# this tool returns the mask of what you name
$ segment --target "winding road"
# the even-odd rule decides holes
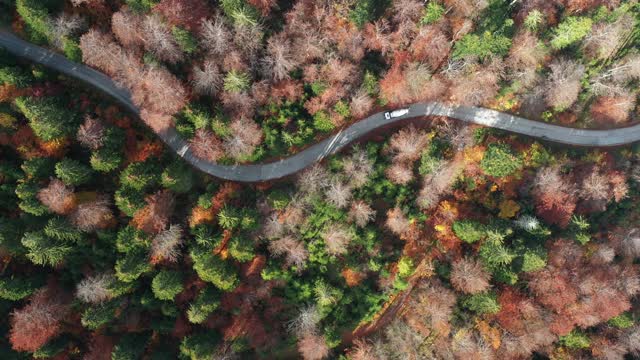
[[[408,114],[393,118],[386,118],[383,112],[372,115],[354,124],[292,156],[271,163],[240,165],[221,165],[197,158],[191,151],[187,142],[173,129],[157,134],[169,147],[186,161],[200,170],[218,178],[241,182],[261,182],[277,179],[293,174],[326,157],[339,151],[353,141],[374,130],[400,121],[427,116],[444,116],[467,122],[500,129],[545,140],[564,144],[595,147],[616,146],[627,144],[640,140],[640,124],[628,127],[608,130],[593,130],[569,128],[530,120],[516,116],[484,108],[465,106],[456,106],[435,102],[411,104]],[[108,76],[84,65],[75,63],[61,55],[25,41],[8,31],[0,30],[0,46],[15,55],[50,68],[86,83],[110,96],[133,113],[139,115],[140,111],[133,103],[129,91],[115,84]]]

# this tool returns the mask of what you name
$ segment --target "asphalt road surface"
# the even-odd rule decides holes
[[[239,165],[221,165],[197,158],[191,151],[187,142],[173,129],[157,134],[163,141],[187,162],[204,172],[222,179],[241,182],[259,182],[277,179],[296,173],[305,168],[340,150],[353,141],[378,128],[409,119],[432,115],[445,116],[467,122],[500,129],[545,140],[564,144],[593,147],[617,146],[631,143],[640,140],[640,125],[608,130],[596,130],[578,129],[543,123],[492,110],[475,107],[450,105],[436,102],[410,104],[408,114],[388,119],[383,112],[372,115],[354,124],[292,156],[270,163]],[[72,62],[62,55],[32,44],[19,38],[10,32],[0,29],[0,46],[15,55],[50,68],[77,79],[107,94],[133,113],[139,115],[140,110],[132,103],[129,91],[118,86],[107,76],[86,66]]]

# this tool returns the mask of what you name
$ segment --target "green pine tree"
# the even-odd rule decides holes
[[[194,180],[193,172],[189,166],[182,161],[176,160],[167,167],[162,174],[161,181],[164,187],[178,193],[186,193],[190,191],[193,186]]]
[[[70,255],[74,248],[62,243],[59,243],[55,240],[48,237],[41,230],[36,232],[26,232],[21,241],[22,243],[28,251],[26,255],[28,259],[37,265],[48,265],[54,267],[64,261],[66,257]]]
[[[79,124],[79,117],[77,113],[69,110],[54,97],[37,98],[29,97],[20,97],[15,99],[14,103],[29,121],[29,123],[35,134],[44,141],[49,141],[74,135]]]
[[[204,322],[212,312],[216,310],[220,304],[220,292],[214,287],[209,285],[201,291],[192,303],[191,303],[187,312],[187,316],[190,322],[196,324],[200,324]]]
[[[65,158],[55,165],[55,173],[58,178],[62,180],[65,184],[75,186],[85,184],[89,182],[92,179],[93,171],[90,167],[76,160]]]
[[[218,288],[224,291],[230,291],[236,288],[240,282],[236,271],[230,264],[219,257],[213,254],[208,250],[204,248],[195,247],[191,250],[190,254],[193,261],[193,268],[202,280],[212,283]]]
[[[50,219],[44,229],[45,234],[50,238],[62,241],[69,242],[79,242],[83,237],[83,233],[71,224],[64,218],[60,217],[55,217]]]
[[[182,277],[179,272],[175,271],[162,270],[155,276],[152,282],[152,290],[156,298],[160,300],[173,300],[177,294],[183,291]]]

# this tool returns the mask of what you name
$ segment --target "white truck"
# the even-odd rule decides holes
[[[391,112],[385,112],[384,115],[385,119],[389,120],[390,119],[400,117],[409,113],[409,109],[407,108],[403,109],[401,109],[395,110]]]

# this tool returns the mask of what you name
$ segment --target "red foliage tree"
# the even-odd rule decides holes
[[[102,334],[94,333],[92,337],[88,352],[84,354],[83,360],[111,360],[111,354],[113,350],[115,344],[114,339],[110,337]]]
[[[546,221],[563,227],[567,226],[574,211],[576,206],[575,185],[567,181],[565,176],[561,175],[559,167],[544,168],[539,170],[534,181],[533,195],[536,203],[536,210],[538,215]]]
[[[222,145],[222,143],[213,132],[205,129],[197,129],[195,135],[190,141],[191,150],[195,156],[201,159],[215,162],[225,155]]]
[[[14,350],[32,352],[38,349],[61,331],[60,322],[67,314],[68,308],[52,290],[43,288],[32,295],[27,305],[21,309],[15,310],[11,316],[10,341]]]
[[[166,21],[175,26],[180,26],[189,30],[194,31],[198,30],[201,24],[202,20],[206,18],[210,13],[210,9],[206,1],[202,0],[162,0],[159,4],[154,7],[154,11],[162,14]]]
[[[166,228],[174,208],[174,195],[168,190],[162,190],[147,197],[146,200],[147,205],[135,213],[131,223],[139,229],[151,234],[157,234]]]
[[[268,16],[272,9],[273,8],[277,6],[277,1],[275,0],[247,0],[248,3],[252,5],[256,8],[261,12],[262,16]]]
[[[431,26],[423,27],[412,42],[411,52],[415,61],[426,62],[429,66],[431,70],[435,70],[439,68],[441,63],[446,60],[449,55],[451,48],[451,41],[443,29],[439,26],[435,26]]]
[[[324,338],[322,336],[311,333],[307,333],[298,342],[298,350],[302,356],[304,360],[321,360],[326,358],[329,354],[329,349]]]
[[[619,124],[626,122],[629,118],[630,113],[633,109],[635,105],[635,99],[631,96],[618,96],[614,97],[610,96],[602,96],[597,98],[595,102],[591,106],[590,110],[592,118],[601,126],[607,126]]]
[[[137,14],[127,9],[121,9],[121,10],[113,14],[111,22],[112,32],[122,45],[129,48],[133,47],[142,46],[144,43],[144,39],[142,36],[141,24],[143,19]]]

